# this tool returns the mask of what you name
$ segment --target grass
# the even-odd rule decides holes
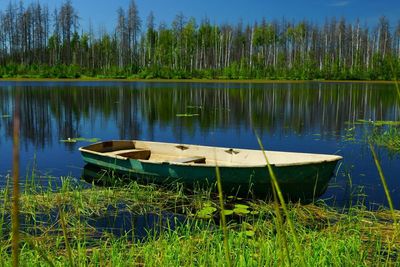
[[[373,133],[369,138],[370,142],[374,143],[375,145],[387,148],[390,151],[395,153],[399,153],[400,151],[400,129],[396,127],[391,126],[383,130],[379,129],[375,129]]]
[[[47,264],[51,266],[60,266],[69,263],[74,266],[89,265],[125,266],[138,265],[155,266],[228,265],[224,239],[229,249],[229,259],[233,266],[255,266],[286,265],[290,263],[281,255],[282,247],[276,221],[276,204],[257,200],[244,200],[233,197],[223,197],[223,208],[232,206],[242,209],[247,209],[251,212],[236,213],[226,216],[226,234],[220,225],[220,197],[200,189],[193,194],[186,194],[180,186],[169,190],[152,185],[141,185],[134,182],[128,185],[115,187],[94,187],[90,189],[75,188],[66,180],[59,192],[26,190],[21,195],[20,208],[21,216],[30,220],[25,219],[21,229],[20,265],[33,266]],[[361,206],[342,212],[321,204],[302,205],[293,203],[286,203],[287,213],[282,214],[282,230],[287,240],[287,253],[294,266],[303,259],[306,266],[381,265],[400,265],[400,238],[395,238],[399,233],[393,219],[400,220],[400,211],[391,212],[384,209],[373,212]],[[163,212],[184,215],[187,219],[175,224],[172,219],[161,227],[155,226],[157,231],[149,231],[142,240],[133,238],[140,225],[136,225],[135,216]],[[90,223],[93,219],[106,217],[117,218],[117,213],[130,213],[133,227],[123,235],[116,235],[106,229],[102,231],[93,227]],[[12,262],[10,254],[11,241],[6,234],[10,231],[7,221],[12,203],[5,201],[0,214],[4,214],[5,220],[0,220],[3,232],[0,249],[0,264],[7,266]],[[204,207],[204,202],[216,209],[209,219],[196,218],[196,213]],[[295,241],[291,230],[288,226],[289,221],[293,224],[297,240],[301,248],[301,256],[293,245]],[[2,190],[2,201],[7,200],[8,192]],[[115,219],[115,228],[120,225]]]
[[[352,127],[345,129],[345,133],[343,139],[350,142],[360,140],[356,135],[356,125],[367,125],[369,126],[363,129],[364,135],[363,140],[368,143],[371,143],[377,146],[385,148],[390,152],[395,154],[400,152],[400,121],[377,121],[359,120],[355,121],[357,122],[349,123]]]
[[[377,121],[361,120],[362,119],[355,121],[355,124],[370,124],[374,126],[400,126],[400,122],[398,121],[383,121],[379,120]]]
[[[278,219],[276,224],[280,232],[280,241],[286,253],[286,257],[288,261],[289,265],[291,265],[291,259],[288,247],[287,237],[284,231],[284,227],[278,205],[278,199],[280,204],[287,219],[288,224],[295,248],[299,258],[301,266],[305,266],[305,261],[303,257],[303,253],[300,247],[299,242],[297,236],[297,232],[291,219],[288,210],[275,174],[270,164],[266,154],[261,140],[256,133],[256,137],[259,144],[260,148],[263,152],[264,157],[268,168],[269,176],[271,177],[271,181],[274,195],[275,203],[275,208],[276,214]]]

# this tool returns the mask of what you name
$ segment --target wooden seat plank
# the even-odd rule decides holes
[[[173,162],[178,163],[205,163],[206,159],[205,157],[197,156],[190,156],[192,157],[180,158],[173,160]]]

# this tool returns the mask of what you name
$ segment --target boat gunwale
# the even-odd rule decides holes
[[[161,144],[177,145],[186,146],[192,146],[206,148],[231,149],[233,148],[222,147],[206,146],[202,145],[184,144],[173,143],[163,142],[145,141],[137,140],[108,140],[94,143],[87,146],[79,147],[79,151],[104,157],[113,158],[123,160],[132,160],[144,163],[151,164],[160,164],[158,165],[166,164],[180,166],[203,167],[207,167],[236,168],[264,168],[268,166],[268,163],[247,165],[231,164],[223,164],[192,163],[194,162],[185,163],[170,161],[156,161],[147,159],[137,159],[126,157],[120,155],[114,154],[107,154],[89,149],[90,146],[94,146],[102,143],[109,142],[121,142],[125,141],[132,142],[139,142]],[[265,151],[266,156],[268,160],[268,152],[277,153],[284,153],[305,154],[309,155],[311,154],[327,156],[330,156],[331,158],[321,160],[309,161],[305,162],[283,163],[274,163],[269,166],[281,167],[301,166],[334,162],[340,161],[344,158],[338,155],[310,153],[295,152],[275,151]],[[244,151],[254,152],[257,151],[259,152],[263,150],[250,149],[234,148]],[[217,162],[218,160],[213,161]]]

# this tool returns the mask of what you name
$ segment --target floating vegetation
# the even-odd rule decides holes
[[[396,127],[389,127],[389,128],[383,131],[384,132],[375,129],[373,133],[369,138],[370,141],[375,144],[379,146],[387,148],[390,151],[398,153],[400,152],[400,129]]]
[[[64,140],[60,140],[60,142],[69,143],[83,142],[87,142],[94,143],[100,141],[100,139],[98,138],[86,138],[80,137],[78,138],[68,138]]]
[[[374,126],[400,126],[400,121],[379,121],[365,120],[359,119],[361,120],[357,120],[354,124],[370,124]]]
[[[10,118],[13,116],[6,114],[4,115],[0,115],[0,118]]]
[[[100,141],[100,139],[98,138],[85,138],[81,137],[79,138],[75,138],[76,141],[90,142],[92,143]]]
[[[197,218],[204,219],[210,219],[214,214],[217,210],[218,209],[214,207],[209,203],[205,203],[203,208],[196,213],[195,215]]]
[[[176,114],[176,117],[192,117],[199,116],[199,114],[195,113],[194,114],[188,113],[183,113],[181,114]]]
[[[241,215],[245,215],[249,213],[250,213],[249,208],[249,206],[241,204],[235,204],[234,207],[233,212],[236,214]]]
[[[203,109],[203,107],[201,106],[187,106],[187,109]]]
[[[229,216],[233,214],[235,212],[233,210],[225,209],[224,210],[224,214],[225,216]]]
[[[400,121],[386,121],[378,120],[380,121],[364,120],[361,119],[354,122],[345,122],[348,124],[353,126],[353,127],[345,129],[345,134],[341,137],[346,141],[353,141],[360,140],[366,143],[369,142],[373,143],[375,145],[386,148],[392,153],[400,153]],[[361,128],[362,134],[360,138],[356,138],[356,129],[357,125],[365,125],[369,126]]]
[[[353,128],[346,128],[345,131],[345,135],[343,137],[344,141],[356,141],[355,134],[355,127],[351,127]]]
[[[60,142],[69,143],[75,143],[78,141],[76,139],[72,138],[66,138],[68,139],[64,139],[60,140]]]

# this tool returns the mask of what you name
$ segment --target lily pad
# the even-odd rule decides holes
[[[235,208],[242,209],[249,209],[249,206],[248,205],[240,204],[235,204],[235,206],[234,204]]]
[[[196,213],[196,217],[203,219],[210,219],[215,211],[218,209],[214,208],[216,207],[206,206],[200,210]]]
[[[225,209],[224,211],[224,215],[227,216],[231,215],[235,212],[233,210]]]
[[[245,215],[247,214],[251,212],[247,209],[239,208],[234,208],[233,211],[235,214],[240,215]]]

